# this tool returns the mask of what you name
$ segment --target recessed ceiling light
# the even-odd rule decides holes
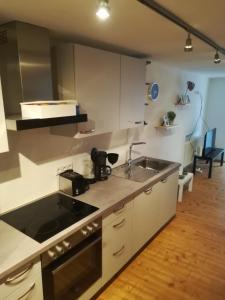
[[[185,46],[184,47],[184,51],[187,52],[191,52],[193,50],[192,41],[191,36],[190,38],[190,33],[188,33],[188,37],[187,37]]]
[[[109,18],[110,14],[110,10],[109,1],[107,0],[99,0],[98,9],[97,7],[96,15],[102,20],[107,20],[105,19]]]
[[[219,54],[217,49],[214,57],[214,63],[217,64],[221,62],[221,60]]]

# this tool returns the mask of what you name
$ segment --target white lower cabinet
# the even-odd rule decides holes
[[[42,280],[41,273],[41,261],[36,261],[38,262],[28,264],[22,268],[15,272],[4,280],[0,287],[0,300],[42,300],[43,298]]]
[[[131,248],[132,244],[132,234],[131,230],[132,226],[132,213],[133,211],[132,206],[133,202],[132,201],[127,204],[128,207],[125,209],[118,210],[118,215],[116,212],[103,220],[103,258],[103,269],[102,284],[104,284],[112,278],[128,261],[131,258],[132,254]]]
[[[134,199],[133,220],[133,253],[136,253],[140,248],[176,214],[177,193],[178,181],[178,172],[176,172],[171,175],[157,183],[139,195]]]
[[[133,229],[132,227],[133,233],[133,253],[135,253],[155,234],[159,227],[157,220],[158,215],[159,211],[159,206],[157,201],[158,199],[159,183],[151,187],[146,189],[147,190],[137,196],[134,200],[133,223],[132,221]]]

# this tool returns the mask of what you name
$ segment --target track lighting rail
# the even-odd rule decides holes
[[[218,51],[225,55],[225,49],[219,45],[207,36],[186,22],[169,10],[156,2],[157,1],[151,0],[136,0],[139,2],[143,4],[169,20],[179,26],[185,30],[198,38],[210,46],[214,48]]]

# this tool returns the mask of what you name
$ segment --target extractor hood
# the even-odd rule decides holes
[[[71,123],[82,122],[87,121],[87,115],[81,115],[65,117],[60,117],[44,119],[21,119],[21,112],[20,103],[24,102],[40,100],[53,100],[53,94],[52,71],[50,44],[49,31],[45,28],[17,21],[14,21],[0,26],[0,70],[3,96],[7,128],[13,130],[21,130],[41,127],[45,127]]]

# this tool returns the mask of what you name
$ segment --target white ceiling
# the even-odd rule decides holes
[[[200,71],[208,71],[225,72],[225,61],[217,65],[213,64],[214,49],[192,36],[194,48],[193,53],[184,53],[183,48],[186,37],[186,32],[174,24],[149,9],[135,0],[110,0],[111,12],[111,18],[104,22],[97,19],[95,12],[98,0],[40,0],[36,1],[32,0],[0,0],[0,23],[15,20],[23,21],[49,28],[53,36],[88,44],[100,46],[104,48],[117,50],[132,54],[143,54],[149,56],[153,59],[164,61],[188,69],[194,69]],[[201,31],[223,47],[225,48],[225,0],[158,0],[157,2],[161,4],[182,18],[187,22]]]

